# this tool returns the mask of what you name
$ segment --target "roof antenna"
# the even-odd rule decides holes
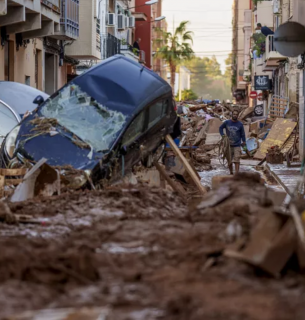
[[[144,68],[144,66],[143,64],[140,72],[143,72]]]

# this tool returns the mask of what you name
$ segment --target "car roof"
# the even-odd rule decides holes
[[[1,100],[12,108],[17,114],[22,115],[29,111],[34,110],[37,106],[37,104],[34,104],[33,101],[39,94],[45,99],[46,99],[50,96],[41,91],[27,85],[15,82],[5,81],[0,81],[0,100]]]
[[[154,72],[142,65],[122,55],[115,55],[93,67],[76,78],[71,82],[78,85],[92,97],[107,107],[129,114],[134,114],[151,102],[162,96],[168,95],[172,96],[172,91],[171,86]]]

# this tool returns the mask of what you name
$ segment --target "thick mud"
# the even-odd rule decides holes
[[[231,197],[214,208],[197,207],[194,202],[188,208],[172,192],[141,186],[122,186],[99,192],[89,192],[69,193],[56,197],[40,199],[17,204],[8,204],[13,213],[30,215],[39,220],[39,224],[0,224],[0,318],[27,310],[51,308],[90,306],[102,307],[106,306],[112,310],[111,319],[133,319],[138,320],[163,319],[200,320],[204,319],[223,320],[303,320],[305,312],[305,277],[291,271],[279,279],[272,279],[249,266],[221,257],[221,252],[227,244],[233,241],[234,233],[229,225],[235,226],[239,233],[247,235],[251,227],[270,205],[264,201],[265,189],[258,179],[248,178],[233,182]],[[218,257],[216,265],[208,268],[207,263],[211,257]]]

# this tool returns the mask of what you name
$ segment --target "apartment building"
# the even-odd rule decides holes
[[[76,62],[72,59],[65,59],[64,52],[64,41],[77,39],[79,30],[78,19],[78,0],[51,0],[47,1],[37,0],[28,1],[12,0],[0,0],[0,26],[1,30],[0,35],[1,39],[0,58],[0,80],[16,81],[27,84],[52,94],[57,88],[66,83],[68,70]]]
[[[242,64],[235,53],[240,52],[242,44],[242,37],[240,34],[240,20],[244,15],[243,26],[244,39],[243,48],[244,75],[243,80],[247,83],[248,91],[255,91],[259,98],[249,100],[249,106],[263,105],[264,115],[273,119],[277,117],[284,117],[285,112],[293,108],[298,107],[299,139],[299,149],[301,157],[305,156],[304,139],[305,132],[304,127],[305,120],[304,107],[304,85],[305,47],[304,48],[304,53],[298,57],[289,57],[284,55],[277,51],[277,46],[275,36],[273,32],[277,32],[278,28],[283,25],[287,26],[289,22],[297,22],[305,27],[305,0],[267,0],[263,1],[257,0],[251,0],[250,8],[241,7],[240,1],[235,0],[233,13],[234,17],[233,22],[238,28],[233,27],[233,75],[232,79],[234,92],[236,97],[236,91],[240,92],[242,83],[240,77],[242,73],[240,71]],[[257,30],[258,22],[264,27],[262,30]],[[289,48],[293,45],[290,41],[286,43]],[[250,34],[250,48],[247,40]],[[250,57],[250,67],[246,69]],[[276,101],[281,101],[281,107]],[[249,28],[249,23],[251,19],[251,28]]]
[[[244,73],[249,67],[248,61],[250,60],[246,57],[250,54],[245,49],[245,44],[248,44],[250,40],[249,35],[248,29],[250,26],[249,21],[244,19],[248,19],[248,15],[245,17],[245,11],[251,9],[251,0],[234,0],[233,5],[233,15],[232,28],[233,32],[232,55],[232,93],[236,100],[240,104],[248,104],[248,93],[247,95],[248,88]],[[245,33],[246,31],[247,38],[245,38]]]

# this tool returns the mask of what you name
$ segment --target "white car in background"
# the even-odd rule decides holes
[[[49,95],[30,86],[15,82],[0,81],[0,145],[2,144],[3,140],[6,136],[16,125],[20,123],[22,119],[27,112],[31,112],[41,103],[45,100],[48,99]]]

